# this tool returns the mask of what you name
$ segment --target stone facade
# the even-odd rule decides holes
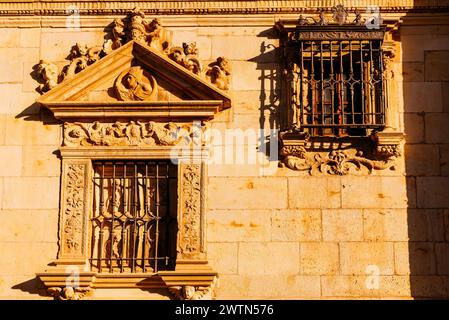
[[[197,202],[204,206],[204,232],[198,236],[198,246],[204,245],[197,257],[207,253],[208,266],[216,273],[213,294],[216,299],[280,299],[449,298],[449,110],[449,2],[439,1],[440,9],[433,8],[435,1],[413,1],[399,0],[381,10],[385,20],[390,25],[396,52],[392,64],[394,79],[390,96],[395,107],[393,116],[398,132],[405,132],[405,146],[394,170],[375,170],[371,173],[327,174],[313,175],[278,166],[278,160],[268,161],[260,140],[236,139],[232,150],[216,148],[217,155],[224,161],[209,164],[199,175],[204,179]],[[74,155],[59,149],[64,145],[63,122],[36,101],[41,95],[37,92],[36,67],[41,59],[53,63],[60,69],[69,63],[66,58],[73,45],[102,46],[105,35],[104,28],[133,9],[133,4],[122,1],[118,7],[107,0],[101,8],[95,8],[95,2],[83,1],[78,3],[80,29],[66,29],[66,9],[53,2],[53,11],[41,8],[39,3],[26,2],[10,4],[0,1],[0,189],[0,299],[50,299],[43,282],[35,276],[44,272],[57,257],[62,210],[60,188],[66,182],[69,165],[63,162]],[[173,44],[196,43],[204,67],[213,64],[217,57],[225,57],[232,68],[228,85],[213,89],[229,98],[231,107],[207,112],[213,115],[207,126],[225,136],[234,129],[261,129],[266,137],[272,129],[281,127],[283,109],[278,100],[281,67],[275,49],[281,44],[273,31],[274,24],[281,19],[297,20],[300,14],[309,14],[318,19],[318,13],[329,1],[297,0],[286,6],[277,1],[262,1],[256,7],[253,1],[235,1],[233,8],[219,1],[209,1],[200,6],[193,0],[189,7],[175,11],[176,1],[143,2],[141,6],[148,18],[159,18],[171,35]],[[117,289],[95,293],[94,298],[135,297],[147,299],[166,299],[169,294]],[[168,280],[173,297],[186,298],[186,288],[181,288],[172,280]],[[376,1],[343,1],[334,1],[363,9]],[[194,295],[211,297],[210,292],[194,283]],[[58,291],[55,296],[69,299],[69,292]],[[246,161],[259,151],[255,163]],[[214,141],[212,149],[225,143]],[[74,292],[70,295],[84,296],[85,292]],[[17,9],[23,10],[29,15],[19,15]],[[242,153],[244,157],[241,163],[235,163]]]

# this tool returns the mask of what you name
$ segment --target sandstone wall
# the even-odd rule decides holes
[[[283,168],[270,169],[252,165],[213,165],[209,166],[207,228],[208,254],[212,265],[220,275],[217,298],[383,298],[448,297],[449,277],[449,140],[449,26],[405,26],[401,27],[402,58],[395,67],[399,103],[403,103],[402,121],[406,135],[405,164],[396,171],[375,173],[370,176],[308,176]],[[104,32],[102,28],[85,28],[78,32],[69,32],[63,28],[1,28],[0,34],[0,298],[45,298],[37,294],[39,286],[33,274],[44,270],[47,263],[56,258],[57,248],[60,164],[56,151],[61,142],[61,126],[46,110],[42,110],[35,104],[37,83],[31,77],[32,68],[41,58],[63,64],[71,46],[77,42],[93,46],[103,43]],[[279,115],[272,111],[278,87],[279,68],[269,45],[278,43],[264,34],[273,24],[248,27],[239,25],[192,27],[170,26],[176,43],[197,41],[202,60],[211,61],[218,56],[224,56],[231,60],[233,70],[231,90],[233,109],[222,112],[211,126],[221,132],[234,128],[248,129],[261,128],[266,131],[279,125]],[[379,289],[369,289],[366,284],[370,265],[377,266],[380,273]],[[241,143],[238,152],[254,152],[260,143]]]

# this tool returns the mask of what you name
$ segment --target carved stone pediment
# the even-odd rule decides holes
[[[50,90],[39,98],[38,102],[52,111],[56,118],[69,121],[75,119],[123,119],[188,120],[194,118],[200,120],[212,119],[216,113],[231,106],[229,96],[215,84],[209,82],[204,78],[172,59],[169,55],[162,53],[146,44],[131,40],[85,68],[81,71],[63,80],[58,84],[49,80],[47,86]],[[40,65],[42,71],[51,72],[50,64],[46,62]],[[51,80],[51,73],[46,76]]]

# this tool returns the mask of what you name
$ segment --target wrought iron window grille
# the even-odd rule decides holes
[[[129,272],[133,273],[140,272],[156,273],[163,270],[173,270],[175,266],[176,254],[177,220],[177,167],[168,161],[94,161],[93,166],[94,171],[93,214],[90,221],[92,230],[91,255],[90,261],[92,269],[99,272]]]

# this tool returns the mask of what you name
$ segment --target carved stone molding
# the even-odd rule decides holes
[[[88,246],[86,241],[88,228],[87,223],[89,207],[88,200],[88,180],[90,164],[89,161],[64,161],[63,166],[63,179],[61,189],[62,196],[61,201],[60,228],[59,259],[64,258],[84,257]]]
[[[350,151],[342,150],[335,150],[327,153],[309,152],[303,147],[299,147],[300,150],[295,150],[291,155],[288,149],[282,149],[281,153],[284,157],[283,164],[293,170],[302,171],[306,171],[313,175],[323,174],[338,175],[345,175],[363,170],[370,174],[375,170],[383,170],[388,169],[395,170],[396,164],[395,157],[386,153],[382,154],[382,160],[375,160],[367,158],[359,151],[354,150]]]
[[[362,40],[366,40],[383,39],[385,33],[381,31],[376,32],[370,31],[333,31],[329,32],[311,31],[307,31],[305,32],[300,32],[296,38],[298,40],[343,40],[348,39],[355,40],[359,39]]]
[[[63,146],[73,147],[84,146],[185,146],[194,144],[197,141],[194,138],[200,128],[196,128],[191,124],[185,124],[179,125],[172,122],[166,123],[131,121],[124,123],[118,121],[114,123],[101,123],[96,121],[92,123],[82,123],[78,122],[70,123],[66,122],[64,125],[64,133]]]
[[[71,62],[59,72],[54,64],[41,60],[37,67],[38,75],[37,80],[41,82],[37,91],[43,93],[55,87],[55,82],[60,83],[73,78],[75,74],[85,69],[90,65],[110,54],[127,43],[132,41],[149,47],[156,52],[169,58],[200,78],[209,82],[222,90],[229,90],[231,70],[229,61],[223,57],[218,58],[206,68],[202,68],[199,58],[199,53],[195,43],[188,44],[184,42],[182,47],[174,46],[171,41],[171,33],[163,27],[159,19],[155,18],[150,22],[146,21],[145,12],[135,7],[124,19],[114,19],[112,31],[102,46],[96,46],[89,48],[85,45],[77,43],[73,47],[68,58]],[[150,76],[151,84],[146,82],[138,67],[133,67],[119,76],[114,86],[117,100],[150,100],[156,94],[154,78]],[[130,76],[134,79],[131,85]],[[55,73],[60,73],[56,78]]]
[[[180,213],[178,247],[179,253],[182,259],[189,259],[201,257],[203,252],[203,234],[204,228],[203,223],[204,215],[203,207],[204,199],[202,199],[203,182],[202,181],[203,176],[201,163],[185,163],[181,165],[181,179],[180,184],[181,188],[180,203],[181,208]]]
[[[137,2],[146,13],[168,15],[193,14],[191,15],[228,14],[295,13],[304,12],[312,12],[324,8],[329,8],[340,3],[348,7],[355,7],[364,9],[368,6],[379,6],[382,11],[388,12],[428,10],[443,9],[449,7],[449,0],[394,0],[390,1],[376,0],[303,0],[281,1],[276,0],[256,1],[246,0],[229,2],[216,0],[208,1],[189,1],[187,5],[185,1],[173,0],[164,0],[139,2],[133,1],[128,4],[121,1],[92,1],[61,0],[57,1],[34,2],[22,1],[0,3],[0,15],[10,16],[25,15],[45,16],[68,15],[69,5],[75,6],[78,13],[82,15],[103,15],[124,14],[131,9]]]
[[[280,166],[285,166],[293,170],[307,172],[311,175],[327,174],[332,175],[365,174],[371,174],[375,171],[380,170],[396,170],[398,163],[398,159],[402,156],[401,145],[403,138],[403,134],[398,132],[377,132],[371,137],[374,143],[364,142],[364,149],[349,145],[344,148],[336,148],[328,151],[316,150],[312,147],[314,143],[309,143],[306,139],[284,140],[281,150],[282,161],[280,162]],[[325,139],[317,143],[326,144]]]

